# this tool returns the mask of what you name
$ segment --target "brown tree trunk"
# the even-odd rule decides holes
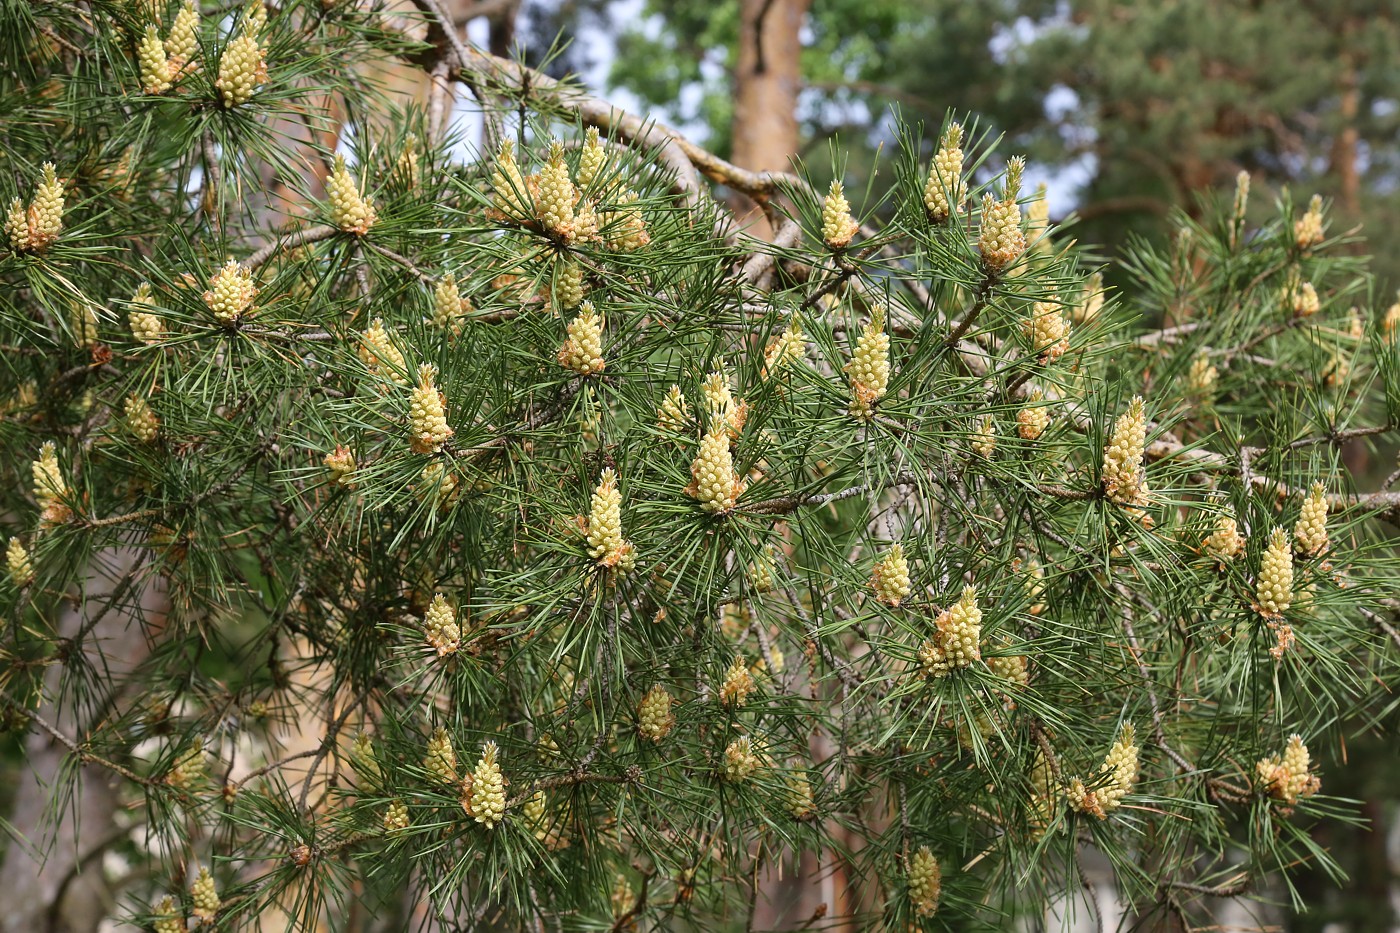
[[[741,0],[741,23],[734,85],[735,105],[732,128],[734,164],[752,171],[787,171],[799,145],[799,130],[796,112],[797,98],[801,83],[800,52],[800,30],[811,0]],[[752,204],[739,214],[752,223],[749,231],[756,236],[771,237],[772,229]]]
[[[1334,138],[1330,159],[1330,172],[1337,177],[1339,198],[1344,211],[1354,219],[1360,211],[1360,179],[1357,165],[1359,134],[1356,124],[1359,108],[1360,96],[1357,67],[1350,53],[1342,53],[1342,74],[1339,90],[1339,116],[1341,121]]]
[[[512,57],[516,31],[516,24],[521,0],[509,0],[496,12],[491,14],[488,19],[489,27],[489,50],[491,54],[502,57]],[[468,6],[458,0],[458,7]]]

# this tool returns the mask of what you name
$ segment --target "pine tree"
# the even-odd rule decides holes
[[[1308,827],[1356,818],[1349,801],[1327,795],[1349,736],[1395,728],[1398,493],[1355,487],[1342,447],[1393,443],[1400,418],[1400,362],[1354,245],[1282,200],[1263,227],[1219,204],[1179,226],[1170,249],[1135,242],[1118,274],[1134,288],[1106,295],[1090,258],[1016,199],[1022,161],[952,114],[931,138],[959,141],[966,193],[929,215],[930,148],[903,126],[888,213],[853,231],[830,186],[804,174],[751,174],[648,121],[456,40],[453,24],[435,22],[436,46],[356,3],[199,8],[157,82],[150,4],[33,4],[0,39],[0,142],[15,164],[0,203],[19,203],[0,254],[0,432],[6,562],[0,705],[36,767],[48,757],[60,817],[80,794],[101,793],[144,826],[81,827],[144,861],[107,903],[130,923],[171,931],[208,915],[227,928],[346,928],[355,897],[399,930],[426,916],[446,927],[721,928],[763,894],[757,879],[803,855],[857,850],[865,899],[846,920],[858,925],[999,927],[1082,888],[1082,853],[1101,852],[1127,909],[1205,923],[1215,898],[1257,896],[1304,906],[1292,879],[1307,865],[1338,871]],[[470,154],[426,112],[389,106],[359,71],[395,61],[475,87],[501,143]],[[716,184],[771,206],[775,244],[739,234]],[[298,144],[288,128],[319,109],[333,87],[352,122]],[[1305,314],[1281,296],[1306,281],[1317,297]],[[1204,404],[1198,360],[1216,367]],[[11,845],[7,878],[32,855]]]

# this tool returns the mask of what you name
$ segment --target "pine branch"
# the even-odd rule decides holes
[[[36,711],[32,710],[15,700],[6,693],[0,691],[0,702],[4,702],[19,716],[25,720],[33,723],[72,754],[83,764],[94,764],[106,769],[134,783],[147,787],[157,787],[160,782],[143,777],[123,766],[91,752],[85,743],[79,743],[65,734]]]

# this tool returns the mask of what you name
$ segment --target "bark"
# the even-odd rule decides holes
[[[489,29],[489,50],[491,54],[503,57],[511,57],[515,40],[517,15],[520,7],[520,0],[507,0],[499,10],[488,17]],[[458,6],[467,6],[462,0],[455,0]]]
[[[1359,112],[1360,96],[1358,73],[1355,61],[1348,52],[1341,55],[1342,75],[1339,85],[1338,107],[1340,123],[1333,141],[1330,158],[1330,172],[1337,178],[1339,200],[1345,212],[1352,217],[1356,217],[1360,210],[1360,180],[1358,165],[1359,132],[1356,125]]]
[[[796,107],[801,84],[800,52],[801,48],[800,30],[811,0],[741,0],[741,20],[734,88],[735,104],[732,128],[734,165],[752,171],[787,171],[800,143]],[[752,222],[749,233],[771,239],[772,228],[748,199],[738,195],[745,203],[736,212],[745,223]]]

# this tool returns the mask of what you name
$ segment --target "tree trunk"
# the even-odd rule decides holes
[[[741,23],[734,85],[735,105],[732,128],[734,164],[752,171],[787,171],[800,143],[796,109],[801,80],[800,56],[801,48],[800,30],[811,0],[741,0]],[[749,232],[757,236],[771,237],[772,228],[751,203],[738,213],[750,225]]]
[[[488,17],[489,29],[489,50],[492,55],[510,58],[514,50],[517,17],[520,5],[519,0],[511,0],[499,10]],[[458,0],[458,7],[468,6]]]
[[[1359,134],[1356,124],[1359,111],[1360,96],[1357,67],[1349,52],[1341,55],[1342,75],[1339,87],[1339,101],[1338,105],[1340,122],[1332,146],[1330,160],[1330,172],[1337,177],[1339,200],[1346,214],[1354,220],[1360,212],[1360,181],[1357,163]]]

